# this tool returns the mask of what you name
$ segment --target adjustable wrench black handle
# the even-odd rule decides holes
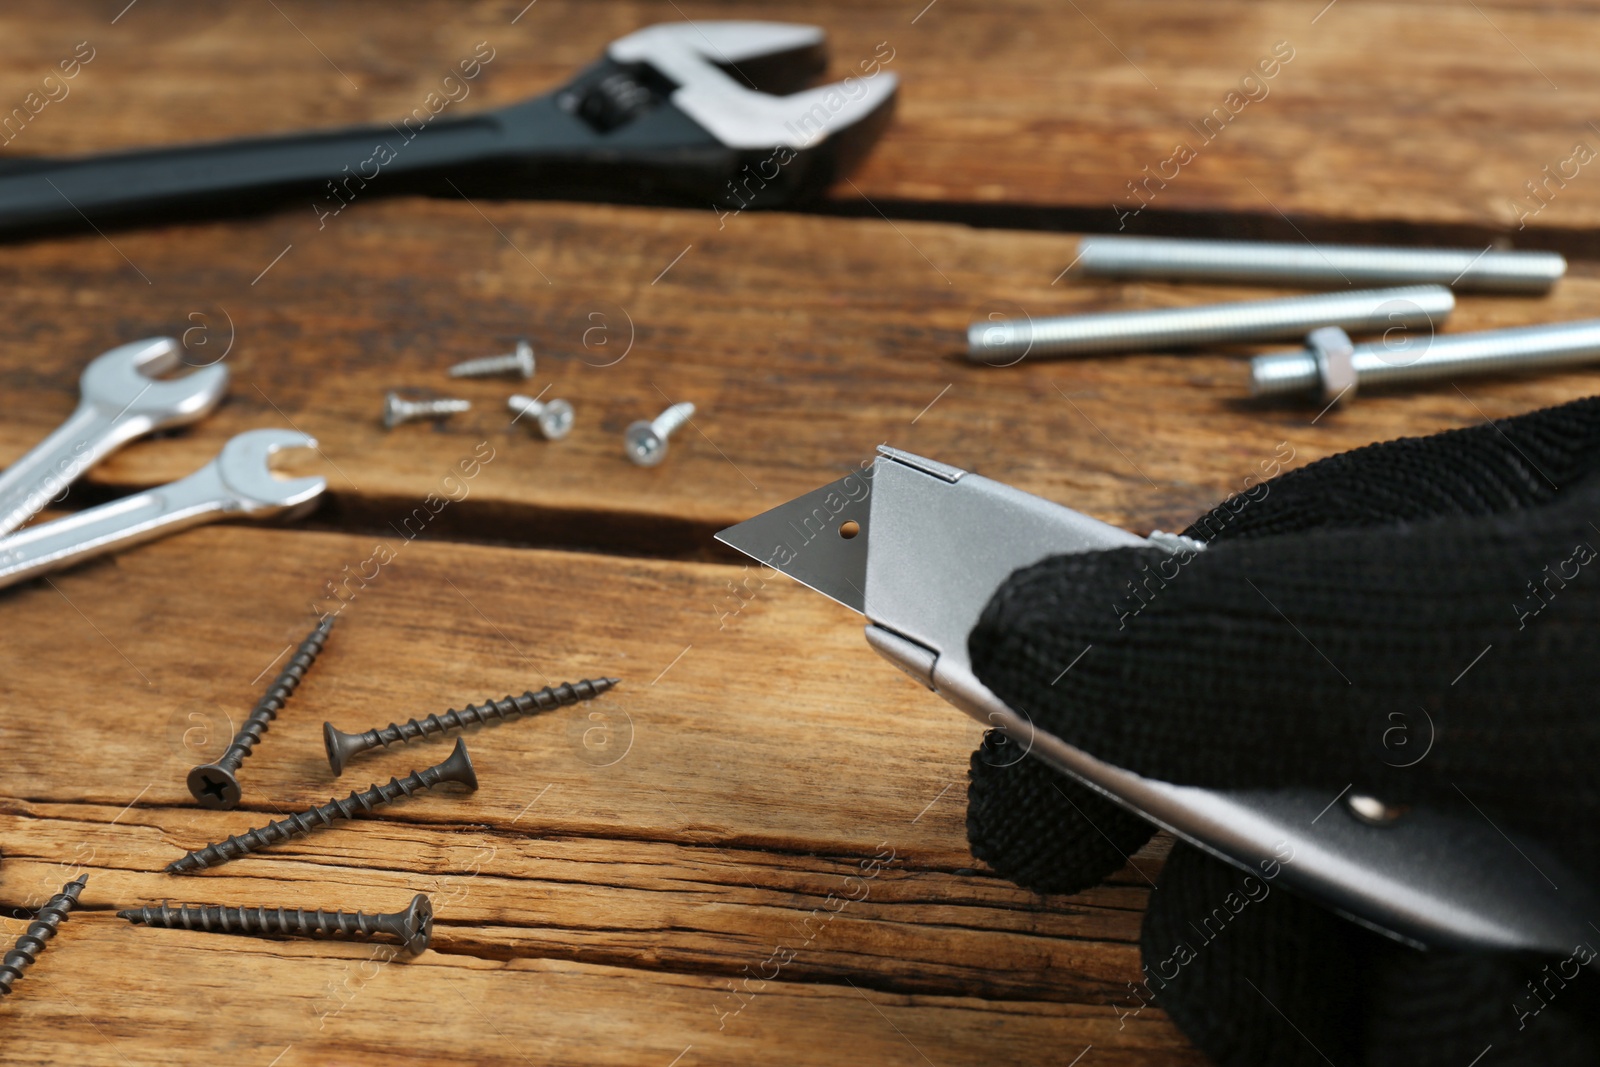
[[[302,195],[320,218],[360,199],[382,193],[419,192],[531,196],[606,194],[649,198],[653,194],[710,196],[743,161],[669,103],[670,87],[637,86],[630,69],[603,59],[558,92],[486,113],[362,127],[60,159],[18,159],[0,167],[0,235],[161,220],[186,219],[260,210]],[[618,113],[612,95],[620,78],[630,88],[626,112]]]

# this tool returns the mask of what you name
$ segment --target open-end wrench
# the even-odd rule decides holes
[[[358,198],[389,192],[645,201],[679,201],[723,208],[782,205],[818,194],[864,150],[889,118],[897,77],[881,68],[894,54],[863,56],[851,78],[801,91],[826,66],[825,35],[819,27],[759,21],[707,21],[652,25],[614,41],[602,58],[553,93],[492,111],[444,118],[442,103],[391,123],[357,128],[60,159],[27,159],[0,172],[0,233],[158,219],[184,219],[267,208],[303,195],[322,221]]]
[[[78,408],[61,426],[0,474],[0,537],[22,525],[91,466],[128,441],[158,429],[182,425],[198,420],[214,409],[226,391],[229,374],[225,367],[217,363],[172,380],[158,380],[155,376],[178,368],[182,349],[173,338],[152,338],[125,344],[105,352],[90,363],[80,378],[81,399]]]
[[[177,481],[24,530],[0,541],[0,587],[104,553],[157,538],[193,526],[222,519],[279,515],[295,517],[313,509],[327,485],[320,476],[280,480],[271,473],[270,456],[281,449],[316,446],[315,439],[295,431],[272,428],[248,431],[233,437],[213,460],[194,473]]]

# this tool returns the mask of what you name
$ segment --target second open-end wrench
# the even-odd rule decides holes
[[[0,540],[0,587],[94,556],[170,534],[195,525],[232,517],[299,516],[314,507],[327,485],[321,476],[279,480],[270,469],[270,456],[281,449],[316,446],[314,439],[302,433],[280,429],[257,429],[234,436],[210,463],[181,480],[33,527]]]
[[[155,430],[187,424],[205,416],[217,406],[226,391],[229,373],[222,364],[213,364],[179,378],[163,381],[154,376],[178,369],[182,348],[175,339],[161,336],[128,343],[105,352],[90,363],[80,378],[81,399],[78,408],[61,426],[0,474],[0,537],[23,524],[91,466],[127,442]]]

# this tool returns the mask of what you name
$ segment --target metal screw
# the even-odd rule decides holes
[[[337,819],[348,820],[404,796],[448,782],[460,783],[475,792],[478,782],[464,743],[459,739],[450,757],[435,766],[413,772],[403,779],[393,779],[387,785],[373,784],[366,789],[306,810],[189,853],[165,867],[166,873],[183,873],[221,864],[274,844],[308,834],[314,829],[331,825]]]
[[[433,913],[430,899],[425,894],[417,894],[406,909],[395,913],[371,915],[355,912],[256,907],[145,907],[118,911],[118,916],[132,923],[156,927],[259,936],[283,935],[362,938],[380,934],[396,938],[411,955],[423,952],[431,941]]]
[[[510,717],[546,711],[597,697],[618,683],[618,678],[604,678],[563,684],[476,705],[468,705],[460,711],[452,709],[441,715],[430,715],[420,721],[413,718],[404,723],[392,723],[386,727],[355,733],[340,732],[330,723],[324,724],[324,739],[330,767],[335,775],[339,775],[350,758],[362,752],[448,732],[493,719],[504,720]]]
[[[1104,277],[1179,279],[1312,287],[1362,285],[1442,284],[1457,290],[1543,293],[1565,274],[1566,260],[1554,252],[1388,247],[1124,237],[1087,237],[1080,239],[1077,261],[1084,275]]]
[[[508,407],[520,417],[524,415],[535,417],[541,434],[546,440],[559,440],[568,435],[573,425],[574,415],[572,405],[564,399],[554,399],[545,402],[517,393],[509,398]]]
[[[449,369],[449,376],[453,378],[474,377],[483,377],[506,373],[515,373],[524,379],[532,378],[535,371],[535,361],[533,347],[525,340],[519,340],[513,353],[470,359],[456,364]]]
[[[87,881],[87,875],[81,875],[76,879],[68,883],[40,909],[27,929],[0,963],[0,996],[9,994],[15,981],[21,978],[25,969],[34,963],[62,922],[66,921],[71,910],[75,907]]]
[[[1301,335],[1320,326],[1335,325],[1354,332],[1437,325],[1454,309],[1454,294],[1443,286],[1416,286],[1189,307],[1122,311],[1048,318],[980,320],[969,325],[969,359],[994,365],[1012,365],[1027,355],[1052,356],[1162,350],[1207,344],[1267,340]]]
[[[303,641],[257,703],[221,757],[214,763],[194,767],[188,774],[187,785],[192,795],[203,807],[231,811],[241,800],[241,791],[235,773],[292,694],[324,646],[336,617],[329,615],[322,619]]]
[[[426,418],[437,418],[470,410],[472,402],[462,399],[437,399],[418,401],[409,401],[390,391],[386,396],[382,423],[386,429],[392,429],[405,422]]]
[[[639,420],[631,424],[625,432],[624,451],[635,464],[648,467],[658,465],[667,453],[667,438],[694,415],[696,408],[693,403],[683,402],[671,405],[652,421]]]
[[[1600,358],[1600,318],[1571,322],[1411,339],[1407,344],[1393,346],[1380,342],[1352,345],[1350,361],[1354,382],[1344,394],[1347,400],[1354,395],[1356,387],[1386,386],[1468,375],[1572,366]],[[1313,350],[1262,355],[1251,360],[1250,380],[1252,396],[1277,396],[1326,392],[1327,383]]]

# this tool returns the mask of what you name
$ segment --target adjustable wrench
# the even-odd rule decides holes
[[[194,218],[266,207],[308,193],[319,219],[374,192],[684,202],[717,207],[778,206],[818,194],[864,150],[888,119],[896,89],[896,75],[881,70],[881,58],[864,57],[859,76],[798,92],[826,66],[825,34],[815,26],[753,21],[655,24],[614,41],[602,58],[553,93],[492,111],[449,118],[428,114],[368,127],[71,158],[22,160],[0,173],[0,233],[78,227],[86,217],[99,223]]]
[[[0,587],[98,555],[209,522],[235,517],[297,516],[312,510],[327,486],[324,477],[277,479],[270,470],[270,455],[285,448],[316,447],[315,439],[298,432],[274,428],[248,431],[233,437],[215,458],[193,474],[172,483],[29,528],[0,541]]]
[[[187,424],[203,417],[214,409],[225,393],[229,372],[217,363],[177,379],[162,381],[152,376],[177,368],[181,349],[173,338],[152,338],[117,346],[93,360],[80,377],[81,401],[75,412],[56,430],[0,474],[0,537],[19,527],[87,469],[130,440],[159,429]]]

